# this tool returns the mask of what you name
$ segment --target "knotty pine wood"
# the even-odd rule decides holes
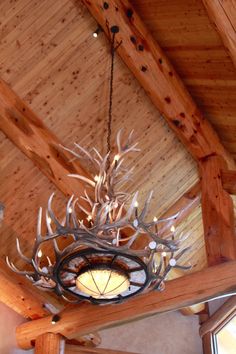
[[[210,19],[214,24],[226,47],[229,51],[229,53],[236,68],[236,4],[234,0],[229,0],[225,1],[219,0],[202,0],[205,7],[208,13]]]
[[[138,15],[128,0],[111,0],[107,9],[103,9],[103,1],[99,0],[92,2],[83,0],[83,2],[103,29],[109,38],[111,38],[110,28],[114,23],[118,26],[120,30],[116,37],[116,44],[122,42],[117,51],[123,60],[138,80],[157,108],[164,116],[170,126],[184,145],[197,161],[211,154],[217,154],[226,160],[230,166],[234,166],[233,161],[220,142],[217,135],[210,125],[204,118],[181,81],[165,54],[153,38]],[[129,10],[132,16],[127,15]]]
[[[52,132],[50,132],[38,117],[34,113],[10,88],[4,81],[0,80],[0,128],[4,133],[26,156],[30,158],[41,171],[68,197],[73,194],[80,195],[83,191],[84,186],[75,179],[71,179],[69,184],[67,175],[70,173],[75,173],[87,176],[85,170],[81,168],[79,164],[70,163],[70,158],[66,152],[62,148],[60,142]]]
[[[50,313],[44,305],[50,301],[46,295],[43,302],[43,294],[41,297],[35,290],[31,284],[27,285],[21,281],[21,277],[13,273],[1,259],[0,261],[0,285],[1,283],[0,292],[0,301],[5,304],[12,309],[22,316],[26,318],[36,319],[47,316]]]
[[[71,147],[74,141],[88,148],[95,146],[101,151],[105,152],[109,65],[110,59],[108,42],[103,33],[96,40],[91,35],[97,25],[81,2],[62,0],[56,4],[54,0],[45,0],[32,2],[28,0],[20,0],[9,7],[9,0],[3,0],[0,4],[0,22],[2,23],[0,61],[0,73],[2,77],[64,145]],[[136,170],[133,177],[126,186],[126,191],[131,192],[137,188],[140,192],[139,202],[141,206],[148,192],[153,188],[154,192],[149,218],[163,214],[177,200],[197,182],[198,178],[196,166],[192,159],[175,137],[133,76],[117,56],[115,71],[113,145],[115,133],[124,126],[126,134],[135,127],[135,137],[142,151],[128,159],[128,168],[135,164]],[[59,218],[63,218],[66,200],[63,196],[5,136],[1,133],[1,150],[0,199],[6,205],[5,217],[0,244],[0,256],[4,258],[8,253],[21,269],[25,265],[18,259],[15,247],[15,236],[20,238],[23,252],[30,256],[35,232],[38,206],[46,207],[47,200],[52,192],[56,192],[56,199],[53,205]],[[188,230],[193,228],[192,241],[198,245],[203,242],[200,215],[193,220],[198,220],[196,227],[191,224],[192,220],[182,222]],[[205,266],[204,248],[192,249],[193,264],[198,264],[199,269]],[[80,161],[83,168],[88,169],[86,162]],[[70,184],[71,179],[67,178],[65,183]]]
[[[189,275],[167,282],[165,291],[159,293],[153,292],[138,296],[122,304],[114,305],[109,305],[100,307],[89,304],[84,304],[73,309],[63,311],[60,315],[61,319],[54,325],[51,324],[51,317],[41,319],[18,326],[16,332],[17,341],[19,346],[24,349],[29,349],[33,340],[42,333],[48,332],[59,333],[69,339],[78,334],[83,334],[124,323],[125,322],[135,320],[149,316],[155,313],[159,313],[174,310],[194,304],[207,301],[213,298],[218,297],[236,292],[236,281],[235,277],[236,265],[236,261],[231,261],[199,271]]]
[[[226,166],[225,162],[217,156],[210,156],[200,162],[202,193],[202,213],[204,229],[206,250],[207,254],[208,264],[210,266],[222,262],[236,259],[236,238],[235,231],[234,210],[233,201],[229,194],[223,189],[221,178],[221,170],[225,168]]]
[[[196,0],[172,0],[168,1],[146,0],[132,0],[132,4],[149,30],[165,52],[167,56],[171,61],[187,88],[206,118],[211,122],[219,135],[224,146],[236,157],[236,122],[234,118],[236,114],[236,70],[231,58],[223,42],[214,25],[211,21],[205,8],[202,1]],[[227,4],[232,3],[227,0]]]
[[[60,334],[50,333],[44,333],[37,337],[35,341],[35,348],[34,353],[37,354],[61,354],[62,352],[60,349],[62,340],[63,340]]]
[[[221,176],[223,187],[226,191],[230,194],[236,195],[236,171],[224,170],[221,171]]]

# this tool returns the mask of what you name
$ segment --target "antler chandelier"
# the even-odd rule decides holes
[[[132,131],[124,143],[120,130],[117,135],[115,152],[110,150],[111,142],[112,102],[115,46],[115,34],[120,30],[116,25],[111,28],[112,36],[110,92],[107,147],[107,152],[104,158],[94,147],[91,151],[86,150],[76,143],[75,150],[65,149],[78,159],[85,159],[93,165],[94,175],[91,179],[81,175],[69,175],[83,182],[85,186],[84,194],[79,199],[72,196],[67,203],[64,221],[60,222],[54,213],[52,208],[53,194],[49,199],[45,217],[46,233],[42,235],[42,208],[39,209],[37,231],[32,258],[28,258],[22,253],[18,238],[16,241],[18,253],[22,260],[28,265],[26,271],[18,270],[7,256],[6,262],[12,270],[27,277],[37,287],[44,290],[54,291],[58,295],[71,302],[86,300],[98,304],[120,302],[143,291],[164,290],[164,281],[172,268],[190,269],[190,267],[178,265],[179,260],[189,248],[180,249],[180,244],[184,237],[177,238],[174,231],[165,237],[161,236],[158,231],[158,225],[176,219],[178,214],[166,219],[159,219],[155,218],[151,221],[146,220],[152,196],[152,191],[148,196],[142,208],[138,206],[138,191],[132,195],[123,191],[123,187],[133,172],[124,165],[128,154],[139,151],[136,144],[132,144]],[[61,250],[58,241],[61,237],[65,237],[73,241]],[[43,254],[44,245],[51,243],[54,255]],[[142,238],[146,240],[141,249],[137,249],[137,240]]]

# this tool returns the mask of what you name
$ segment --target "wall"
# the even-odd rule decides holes
[[[202,354],[202,343],[198,332],[199,328],[198,321],[198,316],[184,316],[178,312],[172,312],[158,315],[118,327],[105,330],[100,333],[102,336],[102,347],[129,351],[144,354]]]
[[[22,351],[18,349],[16,349],[17,347],[15,339],[15,330],[16,326],[24,321],[24,319],[16,313],[0,302],[0,354],[16,354],[31,353],[31,351]]]

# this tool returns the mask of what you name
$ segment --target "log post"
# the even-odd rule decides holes
[[[60,334],[50,333],[44,333],[37,337],[35,341],[35,354],[63,354],[64,352],[64,342],[63,338]]]
[[[226,168],[226,164],[221,157],[213,155],[201,160],[199,164],[201,176],[202,196],[202,212],[207,256],[209,266],[215,265],[225,261],[236,259],[236,240],[234,228],[234,211],[232,197],[223,189],[221,170]]]

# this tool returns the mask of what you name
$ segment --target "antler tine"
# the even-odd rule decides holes
[[[141,221],[143,221],[147,214],[148,210],[153,194],[153,190],[151,191],[150,191],[148,196],[145,202],[143,209],[138,218]]]
[[[137,199],[139,192],[140,191],[136,191],[136,192],[133,197],[129,208],[128,209],[127,213],[126,214],[126,219],[128,219],[129,220],[132,215],[135,205],[136,201],[137,203]]]
[[[62,226],[59,222],[55,216],[53,211],[52,210],[52,202],[54,195],[54,193],[52,193],[48,201],[48,211],[49,215],[59,231],[62,227]]]
[[[74,143],[75,146],[86,156],[87,156],[87,158],[93,162],[94,162],[94,160],[91,154],[85,149],[77,143]]]
[[[8,256],[6,256],[6,262],[10,269],[13,269],[11,270],[18,274],[25,275],[32,275],[35,273],[32,271],[22,271],[17,268],[16,267],[12,261],[11,263]]]
[[[95,182],[88,178],[84,176],[77,174],[68,174],[68,177],[72,177],[80,180],[88,184],[93,187],[95,187]]]
[[[119,155],[122,151],[121,140],[121,134],[123,130],[124,129],[120,129],[117,134],[116,140],[118,152]]]
[[[101,162],[103,159],[101,155],[95,147],[93,147],[93,151],[95,152]]]
[[[74,198],[74,195],[72,195],[68,201],[66,208],[66,217],[65,224],[68,229],[70,226],[70,221],[72,209],[72,206],[71,206],[73,198]]]
[[[46,210],[46,223],[47,227],[48,235],[51,236],[53,235],[53,231],[51,226],[51,222],[48,214],[48,210]]]
[[[20,247],[20,243],[18,238],[16,238],[16,247],[18,252],[20,256],[26,263],[31,264],[31,259],[25,256],[22,252]]]
[[[75,151],[68,148],[60,144],[59,145],[63,150],[67,151],[76,157],[76,158],[81,159],[82,157],[82,156],[75,152]]]
[[[78,228],[79,226],[76,215],[75,209],[75,205],[78,201],[78,198],[77,198],[73,201],[72,206],[72,212],[71,214],[72,220],[74,227],[74,228]]]
[[[48,262],[49,266],[52,266],[52,264],[51,260],[49,256],[46,257]]]
[[[169,217],[165,218],[159,219],[156,221],[151,222],[149,225],[151,226],[156,225],[163,222],[170,221],[176,219],[179,215],[180,212],[177,212],[177,213]]]
[[[56,240],[57,239],[53,239],[53,246],[55,253],[56,257],[59,257],[60,256],[62,252],[60,250],[58,246],[58,244]]]
[[[81,200],[82,199],[88,202],[91,208],[92,208],[94,204],[90,197],[88,195],[86,190],[84,190],[84,193],[85,197],[81,196]]]
[[[37,232],[36,236],[37,242],[41,242],[42,238],[42,233],[41,235],[42,229],[42,207],[39,208],[37,223]]]
[[[187,247],[180,251],[176,256],[176,258],[175,256],[176,261],[180,259],[184,254],[185,253],[191,249],[191,246]]]

